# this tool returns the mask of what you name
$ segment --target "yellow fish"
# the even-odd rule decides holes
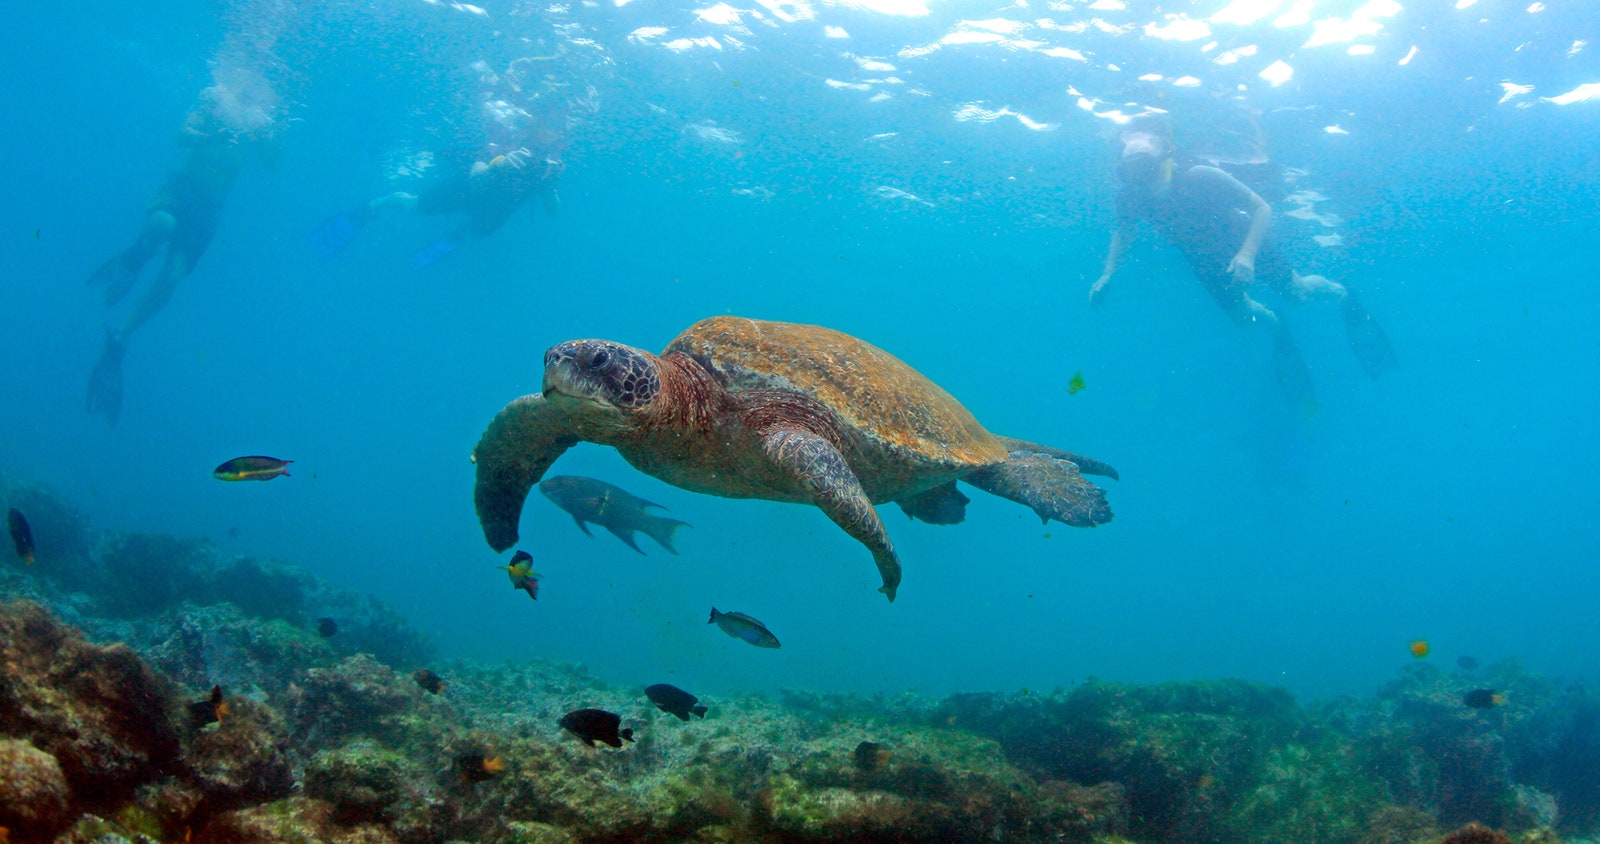
[[[1087,386],[1082,372],[1078,371],[1069,381],[1067,389],[1069,394],[1074,395]]]

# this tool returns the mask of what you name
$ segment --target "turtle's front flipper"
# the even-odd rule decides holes
[[[840,453],[826,438],[810,432],[791,430],[777,430],[765,434],[762,444],[765,454],[777,465],[794,474],[812,495],[816,505],[837,524],[871,550],[883,581],[881,591],[893,602],[901,577],[901,570],[897,556],[878,515],[856,476]]]
[[[997,437],[1008,452],[1031,452],[1070,461],[1075,464],[1081,473],[1106,477],[1116,480],[1120,480],[1117,470],[1106,462],[1054,447],[1007,437]]]
[[[978,470],[967,475],[962,480],[990,493],[1030,507],[1045,523],[1052,519],[1077,527],[1091,527],[1108,521],[1113,517],[1102,489],[1085,479],[1073,461],[1037,452],[1012,450],[1006,462]]]
[[[472,453],[477,469],[474,496],[476,510],[488,545],[500,552],[517,542],[520,516],[527,494],[559,456],[578,441],[567,422],[566,416],[548,404],[540,393],[519,398],[504,407],[491,422]]]

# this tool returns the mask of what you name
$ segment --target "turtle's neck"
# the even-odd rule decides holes
[[[652,422],[658,427],[667,427],[684,432],[710,430],[724,396],[724,392],[704,366],[689,356],[674,352],[658,357],[660,388],[654,403],[661,410]]]

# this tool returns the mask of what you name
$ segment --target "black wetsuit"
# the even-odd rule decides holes
[[[1138,188],[1124,187],[1117,196],[1118,224],[1126,225],[1144,219],[1164,238],[1183,253],[1201,284],[1226,311],[1238,312],[1243,305],[1245,291],[1238,288],[1228,268],[1251,228],[1252,190],[1221,169],[1207,165],[1191,165],[1174,171],[1169,190],[1159,195]],[[1254,259],[1256,281],[1279,291],[1287,290],[1292,282],[1292,268],[1273,243],[1270,231],[1263,238]]]
[[[246,161],[248,143],[213,137],[197,141],[189,150],[181,167],[170,174],[148,206],[150,211],[164,211],[173,217],[176,224],[168,240],[169,249],[184,254],[191,269],[206,250],[215,233],[226,199]]]
[[[416,210],[427,215],[465,212],[470,216],[469,228],[476,237],[488,235],[503,225],[524,201],[545,187],[545,161],[530,161],[520,169],[504,163],[476,177],[463,169],[426,188],[418,195]]]

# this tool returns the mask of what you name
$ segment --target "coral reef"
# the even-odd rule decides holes
[[[684,723],[652,706],[639,689],[607,686],[574,665],[431,663],[447,684],[442,695],[423,690],[411,673],[431,657],[426,641],[391,610],[281,563],[225,556],[207,542],[122,534],[92,540],[81,519],[44,490],[13,488],[37,516],[40,564],[0,570],[0,828],[17,842],[488,842],[775,842],[1042,841],[1105,844],[1177,841],[1225,844],[1557,844],[1559,832],[1595,836],[1600,824],[1600,702],[1581,684],[1561,688],[1508,662],[1460,675],[1412,664],[1371,697],[1300,705],[1285,690],[1234,680],[1135,685],[1093,681],[1047,694],[961,694],[938,700],[785,692],[778,701],[756,696],[714,699],[709,716]],[[563,713],[590,706],[615,712],[638,741],[621,749],[587,747],[557,725]],[[338,637],[318,636],[313,622],[322,615],[338,618]],[[1466,695],[1483,686],[1496,689],[1493,705],[1470,704]]]

